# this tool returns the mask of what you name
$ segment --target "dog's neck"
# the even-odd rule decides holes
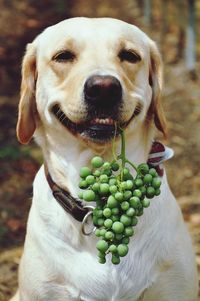
[[[46,140],[39,144],[42,148],[45,160],[53,180],[61,187],[69,190],[72,195],[77,196],[79,179],[79,171],[82,166],[90,166],[90,161],[93,156],[97,154],[103,156],[104,160],[111,161],[113,160],[112,143],[98,146],[94,144],[86,143],[72,136],[69,140],[59,136],[55,145],[54,139],[51,139],[51,135],[46,136]],[[131,133],[126,133],[126,139],[127,143],[126,148],[126,157],[132,162],[137,165],[147,161],[148,155],[151,147],[153,136],[153,130],[146,131],[145,127]],[[115,144],[116,154],[120,154],[121,142],[118,138]]]

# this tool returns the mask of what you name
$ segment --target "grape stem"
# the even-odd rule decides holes
[[[122,163],[121,174],[121,181],[123,181],[123,170],[125,167],[126,163],[130,165],[131,165],[131,167],[135,169],[137,173],[137,167],[131,162],[126,158],[126,154],[125,149],[126,149],[125,140],[125,135],[123,130],[121,129],[120,128],[121,142],[121,152],[119,156],[118,155],[118,159],[121,159]]]
[[[113,162],[117,161],[116,151],[116,147],[115,143],[117,130],[117,125],[115,122],[115,128],[114,139],[112,141],[112,152],[114,160]]]
[[[138,170],[136,166],[131,162],[128,160],[126,160],[126,164],[127,163],[130,165],[134,168],[137,173],[138,171]]]

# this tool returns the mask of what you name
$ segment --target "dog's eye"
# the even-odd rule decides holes
[[[73,52],[69,51],[65,50],[67,51],[64,51],[60,52],[53,57],[53,60],[58,62],[62,62],[73,61],[75,58],[75,54]]]
[[[131,51],[127,50],[121,50],[118,56],[119,56],[120,60],[123,61],[127,61],[131,63],[136,63],[140,61],[141,61],[141,59],[140,55],[135,52],[130,50]]]

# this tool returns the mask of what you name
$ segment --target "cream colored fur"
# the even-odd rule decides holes
[[[23,62],[22,79],[22,88],[17,131],[19,140],[23,143],[28,143],[32,135],[40,146],[52,177],[57,184],[70,190],[71,194],[76,197],[78,192],[77,186],[80,167],[88,164],[93,154],[101,154],[106,159],[111,160],[111,143],[97,144],[79,135],[74,136],[59,122],[51,112],[52,105],[58,103],[67,116],[74,122],[85,121],[87,110],[83,96],[83,86],[88,77],[94,74],[113,75],[120,81],[123,88],[123,106],[120,119],[128,120],[133,113],[137,103],[142,104],[143,108],[140,114],[136,116],[126,129],[127,157],[136,164],[146,162],[154,134],[155,126],[165,134],[165,122],[159,97],[162,83],[161,59],[154,42],[136,27],[121,21],[107,18],[98,19],[74,18],[62,22],[45,30],[29,45]],[[145,301],[195,301],[197,297],[197,275],[194,254],[190,238],[179,208],[167,182],[166,174],[164,174],[161,189],[161,195],[153,200],[151,205],[140,219],[134,236],[131,240],[129,253],[118,266],[111,264],[109,259],[105,266],[98,263],[95,246],[97,239],[93,236],[86,237],[80,232],[81,224],[64,211],[53,197],[45,176],[43,165],[35,177],[33,189],[33,201],[28,220],[27,233],[19,274],[19,292],[11,301]],[[118,54],[121,48],[132,49],[141,55],[142,61],[136,64],[119,61]],[[76,53],[76,60],[63,63],[51,59],[64,48]],[[119,151],[119,140],[116,147]]]

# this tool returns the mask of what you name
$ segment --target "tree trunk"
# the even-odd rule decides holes
[[[186,53],[185,51],[186,59],[186,67],[192,79],[196,79],[195,65],[196,63],[195,44],[195,0],[188,0],[188,10],[189,8],[188,15],[188,23],[186,31]]]
[[[151,24],[151,0],[144,0],[144,22],[146,26],[150,26]]]

